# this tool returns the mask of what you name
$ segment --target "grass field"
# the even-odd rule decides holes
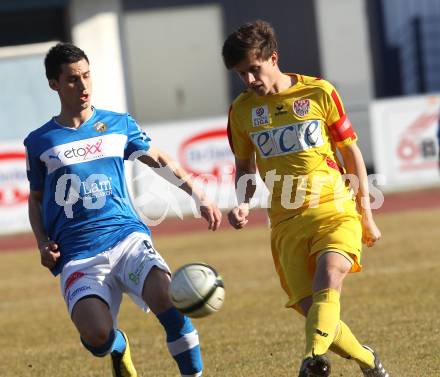
[[[207,377],[269,377],[296,376],[304,346],[303,319],[292,310],[284,309],[285,296],[280,287],[272,265],[269,247],[269,231],[263,227],[252,227],[243,231],[225,230],[215,233],[200,233],[155,238],[155,245],[173,269],[191,261],[204,261],[217,267],[224,277],[226,288],[226,300],[224,308],[214,316],[194,321],[200,333]],[[350,275],[346,280],[342,302],[342,317],[351,327],[360,340],[375,347],[379,352],[392,377],[440,377],[440,336],[438,295],[440,295],[439,210],[420,212],[405,212],[376,216],[384,237],[376,247],[364,251],[364,273]],[[68,317],[58,286],[58,281],[39,265],[39,258],[36,252],[0,253],[0,376],[90,377],[111,375],[108,359],[96,359],[89,355],[80,345],[78,336]],[[178,377],[177,369],[167,352],[161,328],[153,315],[145,315],[126,298],[121,308],[120,325],[130,336],[133,358],[141,377]],[[332,354],[333,376],[361,376],[360,372],[355,364]]]

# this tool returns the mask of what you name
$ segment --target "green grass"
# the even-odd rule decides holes
[[[223,309],[213,316],[194,321],[200,333],[205,365],[205,377],[267,377],[296,376],[304,347],[304,320],[292,310],[284,309],[285,296],[280,287],[272,264],[269,246],[269,231],[263,227],[251,227],[243,231],[225,230],[215,233],[197,233],[186,235],[156,237],[155,245],[173,269],[191,261],[203,261],[214,265],[223,275],[226,286],[226,301]],[[440,377],[440,332],[438,321],[440,285],[438,279],[440,268],[438,219],[440,210],[381,215],[376,217],[384,237],[373,249],[365,249],[363,273],[350,275],[346,280],[342,298],[342,316],[360,340],[375,347],[393,377]],[[38,252],[0,253],[0,377],[39,376],[86,377],[111,375],[108,360],[93,358],[81,347],[77,333],[70,321],[59,291],[58,280],[39,265]],[[133,358],[140,375],[145,377],[178,376],[177,370],[166,349],[162,329],[153,315],[143,313],[126,298],[120,312],[119,325],[129,334]],[[333,366],[333,376],[361,376],[355,363],[331,355]]]

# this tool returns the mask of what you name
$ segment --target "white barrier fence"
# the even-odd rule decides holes
[[[379,186],[383,189],[390,190],[439,185],[438,157],[439,149],[437,138],[440,104],[440,96],[418,96],[376,101],[371,105],[372,125],[372,133],[376,173],[380,178]],[[225,117],[200,120],[143,126],[145,130],[152,139],[152,145],[166,152],[193,176],[196,182],[221,209],[226,210],[236,205],[234,182],[234,159],[228,144]],[[139,212],[150,225],[158,224],[166,217],[197,213],[195,206],[185,193],[168,183],[140,162],[127,164],[127,181],[135,205]],[[27,213],[27,201],[29,190],[26,174],[25,151],[21,141],[0,143],[0,234],[7,234],[30,231]],[[253,205],[259,207],[267,207],[269,194],[259,178]]]
[[[389,191],[432,186],[440,184],[438,159],[439,153],[439,146],[437,136],[439,125],[440,95],[420,96],[406,97],[374,101],[370,107],[372,123],[372,139],[375,169],[378,174],[385,176],[386,180],[383,189]]]
[[[29,193],[29,187],[26,175],[26,167],[25,150],[22,142],[16,142],[0,143],[0,234],[7,234],[19,232],[29,231],[30,227],[27,214],[27,201]]]

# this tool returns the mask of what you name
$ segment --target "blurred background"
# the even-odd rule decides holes
[[[59,112],[58,95],[48,88],[43,62],[47,50],[58,41],[69,41],[84,49],[90,60],[94,83],[94,105],[99,108],[130,112],[158,146],[165,149],[195,176],[208,174],[214,187],[212,197],[225,209],[233,205],[234,196],[231,176],[233,159],[228,147],[225,130],[228,106],[244,87],[235,75],[225,70],[221,56],[222,44],[227,35],[245,22],[261,18],[272,23],[278,34],[282,70],[325,78],[334,84],[343,98],[347,112],[358,133],[359,141],[369,172],[379,174],[373,179],[387,192],[439,186],[437,139],[440,81],[440,0],[337,0],[253,1],[151,0],[0,0],[0,7],[0,186],[0,234],[28,230],[26,210],[27,184],[25,176],[23,138]],[[129,180],[138,206],[146,216],[181,215],[168,205],[169,197],[164,197],[159,185],[158,193],[145,198],[145,184],[152,176],[138,171],[135,164],[128,169]]]

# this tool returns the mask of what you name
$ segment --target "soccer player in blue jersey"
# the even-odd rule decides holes
[[[211,230],[216,230],[221,222],[221,214],[217,207],[207,199],[203,193],[195,188],[185,172],[164,153],[150,145],[150,139],[129,114],[97,109],[91,106],[92,82],[88,58],[82,50],[72,44],[56,44],[46,55],[45,66],[50,88],[58,93],[61,105],[60,114],[29,134],[24,143],[26,148],[28,178],[30,182],[29,217],[41,256],[41,263],[55,275],[60,275],[61,291],[74,324],[79,332],[82,345],[95,356],[111,355],[113,376],[134,377],[137,373],[131,359],[127,335],[117,327],[117,316],[123,293],[128,293],[143,310],[151,309],[165,329],[169,351],[177,363],[181,376],[202,376],[202,364],[198,335],[189,318],[182,315],[171,304],[168,293],[171,271],[153,245],[148,227],[140,220],[130,201],[124,176],[124,160],[136,158],[151,167],[193,197]]]

